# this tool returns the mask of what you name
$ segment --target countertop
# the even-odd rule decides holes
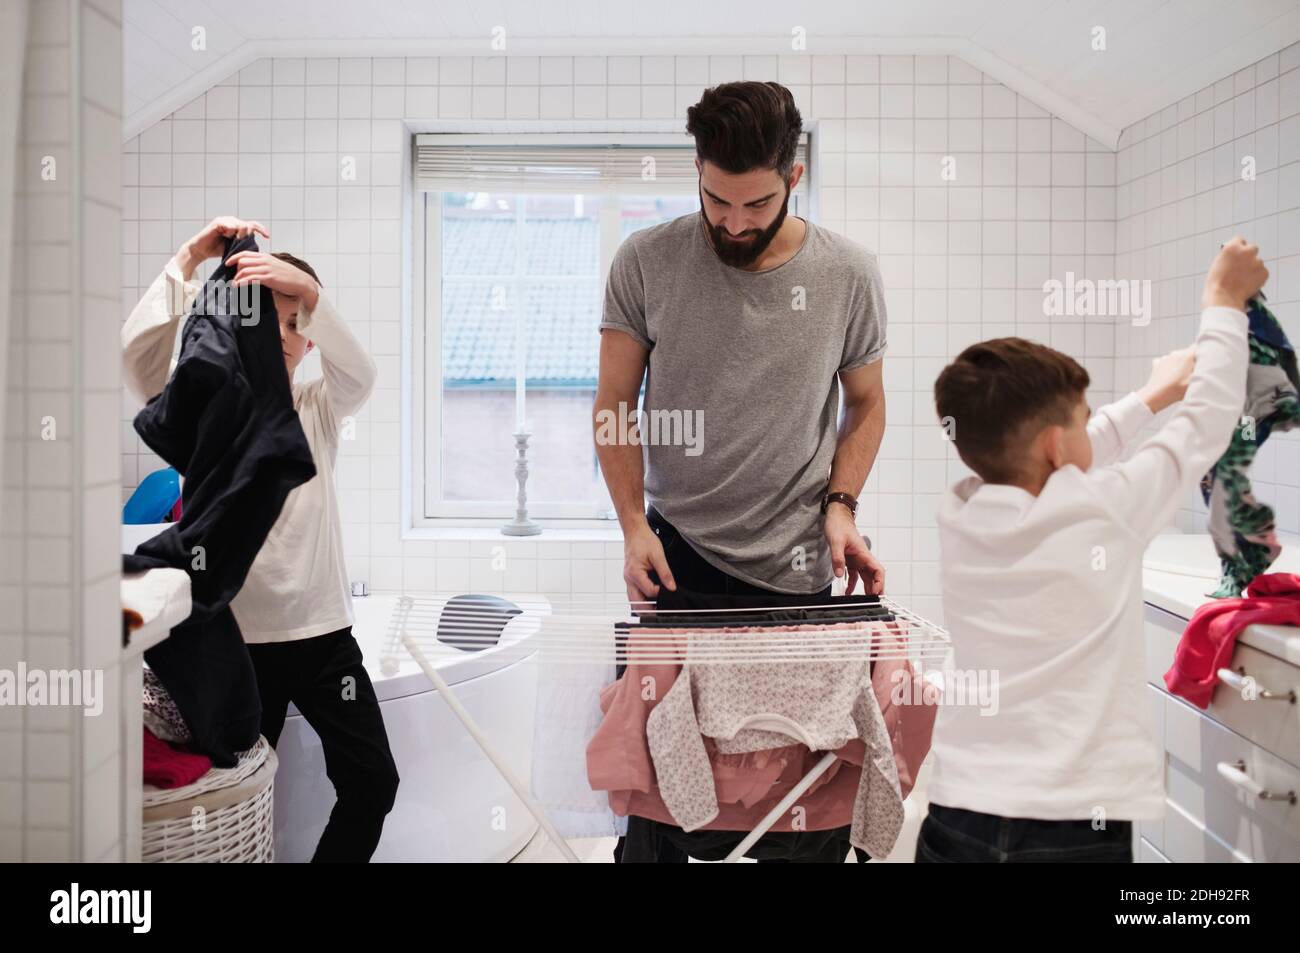
[[[122,650],[127,657],[136,656],[167,638],[172,628],[189,617],[192,608],[189,575],[182,570],[171,568],[155,568],[145,572],[124,574],[121,579],[121,596],[123,606],[140,613],[144,625],[130,632],[128,644]]]

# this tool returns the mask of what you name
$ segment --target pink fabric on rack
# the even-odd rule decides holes
[[[877,638],[877,645],[886,654],[900,657],[877,658],[872,669],[872,685],[890,736],[903,799],[907,797],[914,786],[922,763],[929,752],[940,699],[937,691],[929,686],[905,656],[907,646],[905,634],[899,630]]]
[[[671,824],[676,823],[659,795],[646,736],[648,715],[675,682],[681,666],[670,660],[685,651],[685,634],[699,631],[683,627],[636,634],[629,650],[635,660],[635,648],[651,645],[664,652],[665,661],[631,662],[621,679],[603,689],[599,700],[605,718],[587,747],[588,779],[593,790],[608,790],[611,808],[619,816],[635,815]],[[798,743],[744,754],[719,754],[711,739],[705,738],[717,791],[719,814],[704,830],[749,830],[825,756]],[[872,668],[872,687],[889,732],[903,797],[910,792],[920,765],[929,750],[936,709],[935,700],[921,690],[923,684],[906,658],[878,658]],[[850,825],[866,748],[856,738],[834,751],[838,758],[799,799],[801,814],[786,813],[770,828],[775,831],[791,831],[797,818],[803,830],[823,830]],[[776,627],[727,627],[721,631],[769,634],[826,629],[825,625],[805,624]],[[902,654],[906,634],[898,628],[876,639],[885,654]],[[879,631],[880,623],[845,623],[838,629],[875,627]]]

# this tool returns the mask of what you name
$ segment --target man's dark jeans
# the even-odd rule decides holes
[[[654,508],[649,507],[646,519],[659,538],[676,586],[707,595],[750,595],[771,596],[775,593],[731,576],[704,560]],[[689,860],[688,854],[661,833],[664,826],[643,818],[630,817],[628,838],[619,837],[614,851],[615,863],[622,863],[626,843],[630,839],[637,845],[636,854],[653,854],[659,863],[672,862],[683,863]],[[725,855],[745,835],[726,832],[699,832],[699,841],[713,835],[722,849],[719,858]],[[768,844],[793,844],[799,840],[799,833],[776,832],[765,835]],[[848,845],[826,840],[833,856],[840,847],[838,855],[830,858],[842,861]],[[832,592],[828,586],[816,596],[828,597]],[[655,572],[650,570],[651,579],[657,584],[662,584]],[[624,666],[618,665],[617,676],[622,677]],[[788,862],[783,859],[774,859],[759,862]],[[864,861],[870,858],[855,849]],[[805,832],[802,836],[806,841],[810,836]],[[648,844],[654,845],[646,849],[641,847]]]
[[[747,595],[770,596],[777,594],[772,590],[759,587],[725,573],[707,561],[683,539],[674,527],[663,518],[653,507],[648,507],[647,520],[659,538],[676,585],[695,592],[711,595]],[[816,595],[829,598],[832,588],[828,586]],[[654,582],[661,583],[657,576],[651,569],[651,577]]]

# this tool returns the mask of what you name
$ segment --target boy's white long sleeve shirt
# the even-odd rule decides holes
[[[292,490],[231,607],[246,642],[255,643],[292,641],[329,633],[353,625],[352,603],[343,552],[342,535],[334,475],[340,431],[347,419],[362,407],[372,391],[377,375],[375,364],[322,291],[314,311],[300,305],[297,331],[313,341],[321,356],[322,377],[292,386],[292,397],[317,469],[316,477]],[[143,404],[162,391],[175,366],[173,355],[179,322],[188,312],[203,283],[185,280],[174,257],[135,307],[122,328],[125,386]]]
[[[1248,363],[1246,314],[1222,307],[1205,309],[1196,343],[1196,366],[1185,397],[1163,426],[1124,460],[1119,459],[1153,415],[1135,394],[1102,408],[1088,425],[1095,459],[1087,473],[1072,465],[1054,471],[1037,497],[1015,486],[986,484],[974,476],[958,483],[943,497],[938,515],[941,552],[940,578],[946,621],[963,685],[997,674],[993,713],[983,714],[974,691],[958,699],[951,679],[934,730],[934,769],[927,793],[933,803],[1003,816],[1048,819],[1156,819],[1165,813],[1163,763],[1144,673],[1142,558],[1148,544],[1168,523],[1189,491],[1224,452],[1242,413]]]

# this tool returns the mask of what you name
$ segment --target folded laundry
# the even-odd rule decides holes
[[[152,733],[146,726],[143,730],[143,782],[158,788],[175,788],[190,784],[202,777],[212,768],[212,762],[208,757],[175,748]]]
[[[195,747],[221,767],[234,766],[237,752],[253,746],[259,734],[260,702],[251,660],[230,606],[290,492],[315,476],[315,465],[292,400],[271,290],[259,285],[258,311],[250,315],[231,283],[236,268],[226,262],[235,252],[257,249],[252,236],[230,241],[222,261],[203,288],[185,324],[176,368],[163,391],[151,399],[135,418],[135,428],[146,444],[184,477],[182,519],[123,557],[125,573],[172,566],[190,575],[191,614],[171,631],[169,638],[147,650],[144,657],[176,703],[192,733]]]
[[[1242,420],[1233,432],[1229,447],[1201,481],[1202,497],[1209,507],[1209,530],[1222,563],[1221,583],[1212,595],[1217,598],[1238,597],[1246,586],[1275,561],[1282,550],[1276,536],[1274,510],[1254,497],[1248,471],[1259,449],[1273,432],[1290,430],[1300,424],[1300,382],[1296,354],[1279,321],[1265,305],[1262,293],[1247,303],[1250,361],[1247,376],[1247,390]]]

